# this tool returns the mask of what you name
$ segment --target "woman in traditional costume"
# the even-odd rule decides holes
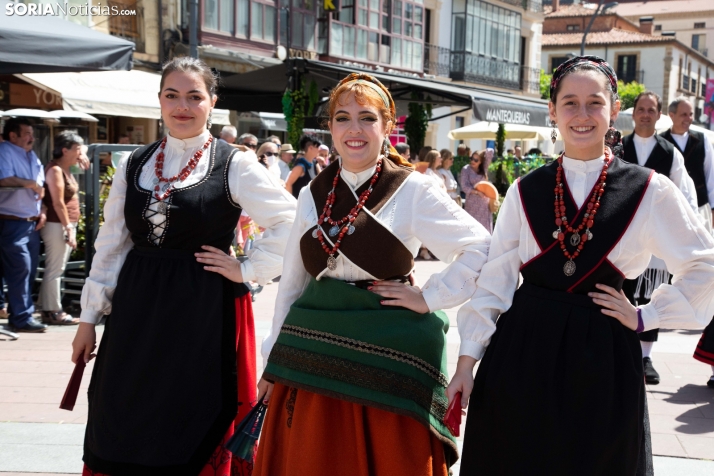
[[[445,475],[457,456],[455,441],[443,423],[446,407],[446,336],[449,320],[440,310],[459,305],[474,293],[476,279],[489,245],[489,234],[430,179],[419,173],[390,146],[387,138],[397,119],[392,95],[377,80],[366,74],[350,74],[333,90],[329,104],[329,125],[340,160],[329,165],[299,196],[297,218],[290,237],[283,275],[281,279],[272,329],[262,345],[267,365],[259,386],[259,395],[270,401],[257,456],[255,474],[266,476],[354,476]],[[422,289],[409,284],[415,256],[422,242],[441,260],[452,263],[442,272],[432,276]]]
[[[487,172],[493,156],[493,149],[487,149],[480,152],[474,152],[470,158],[470,162],[462,168],[459,178],[462,190],[466,195],[464,209],[490,232],[493,232],[493,213],[490,208],[490,202],[489,198],[476,188],[480,182],[488,180]]]
[[[214,140],[207,129],[216,99],[216,78],[203,61],[179,56],[164,66],[159,94],[162,118],[170,133],[161,140],[136,150],[118,165],[104,213],[105,222],[98,235],[92,268],[83,290],[81,323],[73,344],[73,361],[92,359],[95,345],[95,325],[102,315],[109,314],[89,388],[89,414],[84,447],[85,475],[135,476],[148,475],[224,476],[249,474],[250,464],[233,459],[222,446],[233,433],[234,421],[240,421],[256,402],[254,329],[250,295],[244,282],[255,279],[261,284],[281,273],[283,253],[295,215],[295,200],[258,161],[254,153],[239,151],[222,141]],[[267,229],[243,264],[227,255],[242,208]]]
[[[462,340],[457,370],[447,392],[451,400],[460,390],[464,409],[470,401],[460,475],[633,476],[651,474],[651,448],[647,444],[646,406],[641,349],[636,333],[653,328],[696,328],[706,325],[714,311],[714,244],[685,198],[671,180],[648,169],[614,158],[604,139],[619,110],[616,74],[603,59],[588,56],[572,58],[557,69],[551,81],[550,117],[564,138],[565,152],[557,160],[522,177],[510,187],[498,217],[487,264],[483,267],[473,299],[459,311],[458,322]],[[625,278],[636,278],[647,266],[653,253],[662,258],[674,275],[671,285],[663,284],[652,294],[651,303],[635,309],[620,290]],[[474,381],[472,368],[482,359]],[[517,290],[520,272],[524,282]]]

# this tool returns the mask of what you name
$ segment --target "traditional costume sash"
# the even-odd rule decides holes
[[[412,170],[395,164],[390,160],[383,160],[383,169],[363,210],[357,217],[353,224],[355,231],[350,235],[344,237],[339,252],[369,274],[380,280],[409,275],[414,265],[412,252],[393,233],[365,210],[369,210],[373,214],[378,212],[391,198],[408,177]],[[300,247],[304,265],[309,274],[317,278],[326,268],[327,255],[313,234],[317,226],[309,229],[301,238]],[[324,206],[339,164],[333,161],[309,186],[317,210],[321,211]],[[357,201],[349,186],[340,177],[335,192],[337,199],[333,207],[333,216],[341,217],[347,214]],[[354,192],[359,196],[369,185],[368,181]],[[329,225],[325,224],[322,229],[328,239],[336,239],[329,236]]]
[[[270,355],[263,377],[293,387],[411,417],[425,425],[444,443],[448,459],[454,462],[457,458],[456,441],[442,422],[447,406],[446,333],[450,324],[447,316],[441,311],[421,315],[407,309],[382,306],[378,295],[338,280],[324,278],[319,281],[312,279],[302,296],[292,306]]]

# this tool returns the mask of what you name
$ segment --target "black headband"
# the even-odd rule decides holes
[[[570,59],[561,64],[554,72],[551,80],[550,89],[550,97],[553,98],[555,90],[562,79],[576,67],[583,64],[589,64],[593,66],[607,77],[612,91],[616,94],[618,90],[617,83],[617,77],[615,72],[607,62],[601,58],[596,56],[579,56]]]

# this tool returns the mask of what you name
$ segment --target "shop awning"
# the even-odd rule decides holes
[[[11,74],[37,72],[130,70],[132,66],[132,54],[135,46],[133,42],[111,36],[54,16],[24,15],[7,15],[6,0],[0,0],[1,11],[0,16],[0,74]],[[14,3],[11,9],[24,8],[29,5]]]
[[[396,103],[399,115],[407,115],[408,102],[413,102],[412,93],[421,93],[432,106],[451,106],[472,109],[475,120],[511,124],[518,124],[545,127],[549,126],[550,121],[548,113],[547,101],[518,95],[453,84],[406,74],[401,75],[375,71],[366,71],[381,81],[390,91]],[[251,72],[229,76],[223,79],[218,103],[220,107],[242,111],[282,112],[282,97],[292,75],[298,76],[297,82],[304,80],[306,84],[315,81],[322,96],[326,96],[331,89],[350,72],[366,72],[352,67],[325,62],[300,59],[294,59],[279,65]],[[623,120],[630,122],[625,114],[620,114]]]
[[[160,108],[158,96],[160,85],[160,75],[137,70],[127,71],[67,73],[43,73],[22,75],[32,81],[38,83],[61,93],[65,110],[77,111],[91,114],[156,119],[160,119]],[[215,124],[230,124],[227,110],[215,109],[212,119]]]

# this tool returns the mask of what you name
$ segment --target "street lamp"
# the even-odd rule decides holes
[[[587,34],[588,34],[596,18],[600,14],[601,10],[603,12],[620,4],[617,2],[612,2],[608,3],[603,6],[602,3],[603,0],[599,0],[597,8],[591,18],[583,34],[581,45],[580,54],[582,57],[584,54],[585,46]]]

